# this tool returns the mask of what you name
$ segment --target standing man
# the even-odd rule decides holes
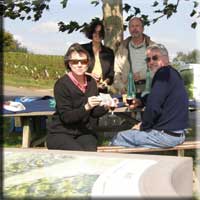
[[[115,71],[114,83],[114,87],[118,92],[122,94],[126,93],[128,79],[128,75],[130,68],[132,62],[133,78],[135,82],[137,92],[142,92],[144,89],[146,76],[146,72],[147,66],[145,60],[145,55],[146,49],[149,45],[154,43],[154,42],[150,40],[150,37],[144,34],[144,25],[142,19],[137,17],[134,17],[130,19],[129,24],[129,31],[131,35],[126,39],[123,41],[119,47],[117,52],[116,52],[114,69]]]
[[[130,130],[119,132],[116,137],[112,141],[112,145],[131,147],[145,147],[156,148],[162,147],[162,148],[175,146],[184,142],[185,138],[185,130],[188,124],[188,97],[184,85],[184,83],[179,73],[169,64],[169,60],[168,53],[166,49],[163,45],[159,44],[155,44],[148,47],[146,60],[147,64],[154,76],[152,82],[152,86],[151,91],[147,98],[145,110],[143,114],[142,122],[136,125]],[[133,104],[132,109],[146,102],[138,100],[133,100]]]

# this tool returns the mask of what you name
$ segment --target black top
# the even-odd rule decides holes
[[[114,54],[113,50],[108,47],[105,46],[101,44],[101,51],[99,53],[99,57],[102,69],[103,79],[104,80],[108,78],[109,78],[110,81],[109,81],[108,85],[111,85],[113,83],[114,75]],[[94,53],[92,47],[92,42],[84,44],[82,44],[82,47],[86,49],[90,55],[91,59],[91,63],[87,71],[91,73],[94,67],[95,61]]]
[[[148,130],[152,129],[174,131],[186,129],[188,125],[188,97],[184,85],[184,83],[180,75],[174,68],[170,66],[166,66],[161,68],[156,72],[152,81],[152,85],[151,92],[148,96],[147,99],[146,107],[144,112],[142,121],[141,130]]]
[[[97,95],[97,86],[95,80],[91,76],[87,76],[87,88],[84,94],[72,81],[68,76],[69,75],[65,75],[59,79],[55,84],[54,89],[54,95],[56,102],[56,111],[53,116],[52,121],[49,125],[48,128],[49,133],[64,133],[72,135],[77,136],[84,134],[94,134],[92,126],[95,120],[93,119],[104,115],[107,111],[103,106],[97,106],[90,111],[86,111],[84,107],[87,102],[88,97],[95,96]]]

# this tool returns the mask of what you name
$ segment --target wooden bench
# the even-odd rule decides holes
[[[117,146],[100,146],[97,148],[97,152],[101,152],[124,153],[138,153],[153,152],[170,151],[177,151],[177,155],[180,156],[184,156],[184,150],[191,149],[200,149],[200,141],[185,141],[183,144],[175,146],[176,147],[166,148],[143,148],[145,147],[132,148]]]

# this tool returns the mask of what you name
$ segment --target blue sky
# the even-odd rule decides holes
[[[51,0],[50,10],[45,12],[42,18],[38,22],[15,20],[5,19],[4,24],[5,30],[13,34],[15,38],[19,41],[31,51],[35,53],[41,54],[60,55],[64,55],[69,45],[75,42],[84,43],[89,41],[83,34],[78,32],[70,34],[59,32],[57,23],[60,21],[68,22],[74,20],[81,23],[88,22],[95,17],[102,17],[102,9],[101,5],[95,7],[90,4],[90,0],[68,0],[68,4],[66,9],[62,9],[58,0]],[[196,48],[200,49],[200,39],[196,37],[200,30],[200,23],[197,29],[191,29],[190,24],[195,20],[188,16],[190,15],[192,2],[182,1],[176,15],[167,20],[164,18],[155,24],[145,28],[145,33],[150,36],[152,40],[164,44],[168,48],[171,59],[175,56],[177,51],[182,51],[186,53]],[[150,6],[153,1],[147,0],[124,0],[123,3],[128,3],[133,6],[140,7],[143,12],[147,14],[152,14],[152,10]],[[128,31],[125,31],[124,36],[125,37],[129,36]],[[124,19],[126,18],[126,14],[124,12]]]

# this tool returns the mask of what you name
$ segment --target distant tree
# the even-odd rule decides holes
[[[16,45],[17,47],[16,41],[15,41],[13,36],[12,34],[8,32],[4,32],[3,35],[3,47],[4,51],[15,51],[16,49]]]
[[[16,50],[14,51],[19,52],[28,53],[29,52],[27,48],[17,41],[15,42],[17,42],[16,46]]]
[[[187,54],[186,54],[182,52],[178,52],[176,57],[173,59],[173,62],[177,62],[192,63],[200,63],[200,51],[195,49],[193,50]]]
[[[9,52],[15,52],[13,51],[17,52],[15,51],[20,52],[28,52],[27,48],[21,45],[21,43],[15,39],[14,40],[14,36],[10,33],[6,31],[3,31],[3,50]]]

